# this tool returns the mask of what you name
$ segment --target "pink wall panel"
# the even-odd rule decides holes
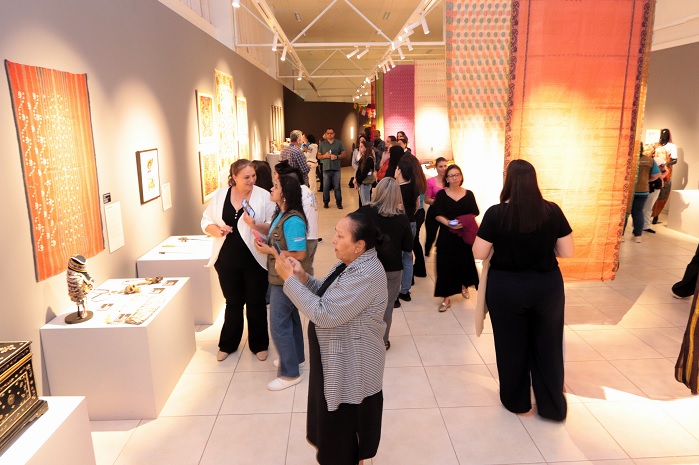
[[[414,65],[399,65],[383,76],[384,82],[384,131],[381,136],[385,139],[389,135],[395,135],[397,131],[404,131],[408,137],[410,148],[416,156],[414,140],[415,128],[415,108],[414,97],[415,69]]]

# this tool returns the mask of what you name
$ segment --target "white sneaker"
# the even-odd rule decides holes
[[[268,390],[273,391],[278,391],[286,389],[300,383],[301,381],[301,376],[291,379],[286,379],[278,377],[271,381],[267,386]]]
[[[274,368],[275,367],[279,367],[279,360],[278,358],[273,361]],[[302,367],[303,369],[303,367],[305,363],[303,362],[302,361],[299,365],[300,370]]]

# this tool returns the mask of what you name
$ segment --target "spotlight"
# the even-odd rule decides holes
[[[300,68],[298,75],[297,80],[302,80],[303,74],[302,70]]]
[[[285,45],[283,49],[281,57],[281,61],[285,61],[287,52],[287,46]]]
[[[420,14],[420,22],[421,22],[424,34],[427,35],[430,33],[424,14]]]
[[[391,42],[391,46],[392,50],[395,50],[396,47],[394,42],[392,40]]]
[[[359,49],[358,50],[358,46],[355,46],[354,50],[349,53],[346,55],[348,59],[353,58],[351,57],[358,53]]]
[[[398,36],[399,41],[401,41],[405,40],[415,32],[412,30],[411,30],[407,32]]]
[[[420,25],[420,21],[416,21],[416,22],[404,28],[404,30],[406,33],[410,32],[418,26]]]
[[[396,66],[392,58],[390,57],[389,56],[389,61],[392,68],[395,68]]]
[[[232,0],[232,6],[235,8],[240,8],[240,0]]]
[[[379,80],[379,76],[377,71],[375,71],[375,80],[377,81]]]
[[[405,43],[409,51],[413,51],[413,47],[411,42],[407,37],[405,40]]]
[[[273,41],[272,47],[272,51],[277,51],[278,35],[279,35],[278,32],[275,31]]]
[[[363,51],[357,55],[357,59],[361,59],[367,52],[368,54],[369,49],[367,46],[364,51]]]
[[[397,48],[400,57],[402,61],[404,58],[405,60],[405,56],[400,47]]]

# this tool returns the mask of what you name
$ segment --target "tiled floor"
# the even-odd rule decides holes
[[[566,423],[547,422],[534,414],[514,415],[500,406],[492,334],[488,321],[484,335],[475,337],[473,309],[477,292],[471,291],[471,300],[454,297],[451,311],[437,313],[438,300],[433,298],[434,263],[428,260],[429,278],[417,278],[412,301],[395,310],[384,380],[385,404],[381,445],[376,457],[366,465],[566,464],[629,465],[699,464],[699,397],[692,397],[687,388],[673,379],[673,370],[691,302],[672,298],[669,285],[678,280],[696,248],[697,239],[671,231],[661,224],[639,244],[628,240],[622,244],[620,270],[614,282],[567,283],[566,331],[565,335],[566,379],[569,413]],[[197,351],[158,419],[91,422],[98,465],[211,465],[215,464],[298,465],[315,464],[314,449],[305,441],[306,380],[293,388],[273,393],[264,386],[275,376],[273,347],[267,362],[259,362],[244,345],[224,362],[215,362],[220,321],[211,327],[196,327]],[[345,210],[320,208],[322,242],[316,256],[316,273],[323,276],[335,262],[331,241],[334,225],[341,216],[357,208],[356,196],[344,187]]]

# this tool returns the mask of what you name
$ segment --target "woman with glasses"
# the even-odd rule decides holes
[[[478,286],[479,278],[473,255],[472,246],[467,244],[463,239],[460,231],[464,226],[463,222],[466,215],[478,216],[479,210],[473,192],[461,187],[463,180],[462,170],[454,164],[447,168],[444,179],[445,189],[437,193],[431,209],[434,209],[435,218],[439,225],[439,229],[436,245],[437,250],[436,267],[436,279],[434,296],[444,299],[438,308],[439,312],[444,312],[451,307],[450,296],[460,293],[466,300],[470,297],[468,289],[471,285]]]

